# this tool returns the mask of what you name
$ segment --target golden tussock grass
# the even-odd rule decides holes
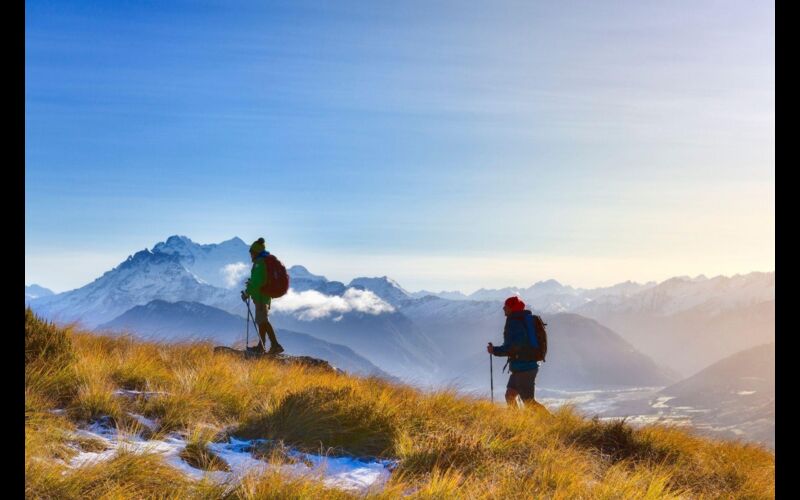
[[[106,337],[55,327],[26,312],[26,333],[33,332],[40,338],[26,347],[26,492],[30,498],[351,498],[353,494],[326,486],[315,478],[289,476],[276,469],[229,484],[192,481],[153,455],[120,454],[111,460],[73,470],[65,466],[76,447],[93,445],[77,443],[68,432],[98,416],[111,416],[122,429],[142,430],[129,414],[142,414],[161,423],[156,436],[172,431],[186,431],[191,445],[185,455],[208,468],[223,467],[208,454],[207,443],[226,435],[276,440],[264,457],[276,464],[286,460],[282,445],[313,452],[397,458],[399,465],[383,490],[366,494],[371,498],[727,498],[774,498],[774,454],[756,445],[708,440],[677,429],[654,425],[636,428],[620,421],[604,422],[584,418],[568,407],[549,414],[528,409],[513,410],[446,390],[430,393],[373,378],[359,378],[296,365],[280,365],[267,359],[249,360],[213,352],[213,345],[202,343],[171,345],[135,341],[129,338]],[[114,395],[118,389],[152,391],[137,395]],[[61,416],[50,413],[55,408],[67,410]]]

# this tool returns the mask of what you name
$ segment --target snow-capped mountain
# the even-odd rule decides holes
[[[617,313],[644,313],[660,316],[666,316],[693,309],[702,310],[710,315],[737,307],[746,307],[775,299],[775,278],[774,273],[753,272],[745,275],[736,275],[732,277],[718,276],[710,280],[702,275],[695,278],[683,277],[675,277],[636,293],[616,295],[605,294],[595,298],[574,311],[587,315]]]
[[[229,309],[235,302],[236,296],[230,291],[207,284],[186,268],[177,253],[153,252],[146,249],[131,255],[122,263],[84,287],[58,294],[42,297],[31,301],[31,307],[41,315],[60,322],[77,321],[89,327],[108,321],[136,305],[142,305],[156,299],[171,301],[187,300]]]
[[[468,300],[468,296],[459,291],[449,291],[433,292],[425,290],[422,290],[417,292],[413,292],[410,294],[412,298],[423,298],[427,296],[432,296],[450,300]]]
[[[410,293],[405,290],[395,281],[386,276],[369,278],[367,277],[359,277],[354,279],[349,283],[348,287],[367,290],[370,290],[382,299],[395,306],[411,298]]]
[[[310,290],[314,290],[327,295],[342,296],[345,292],[347,287],[343,283],[336,281],[330,281],[324,276],[314,274],[309,271],[304,266],[298,265],[294,265],[287,269],[290,280],[290,287],[297,292],[301,292]]]
[[[166,241],[157,243],[152,249],[153,253],[173,254],[179,256],[182,264],[201,281],[217,287],[231,289],[240,289],[244,280],[248,275],[251,265],[249,254],[249,247],[241,238],[235,237],[217,244],[197,244],[187,237],[174,235],[169,237]]]
[[[482,288],[468,295],[469,300],[490,301],[502,301],[511,296],[517,295],[521,296],[524,289],[517,287],[507,287],[499,289],[486,289]]]
[[[41,297],[49,296],[50,295],[54,295],[53,291],[37,284],[30,285],[25,285],[25,302],[26,304],[31,300]]]
[[[610,300],[627,297],[656,285],[654,281],[643,284],[628,281],[607,287],[600,287],[591,289],[575,288],[568,285],[564,285],[553,279],[540,281],[526,288],[516,287],[508,287],[497,289],[488,289],[482,288],[470,294],[466,295],[459,291],[441,292],[432,292],[424,291],[409,294],[414,298],[420,298],[429,295],[452,300],[472,300],[500,302],[513,295],[517,295],[531,307],[539,311],[551,313],[575,311],[580,307],[599,298],[606,298]]]

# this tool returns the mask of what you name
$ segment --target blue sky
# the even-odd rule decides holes
[[[104,2],[26,1],[26,279],[60,291],[84,285],[132,253],[178,233],[205,244],[239,236],[248,241],[263,235],[281,260],[345,282],[358,275],[391,275],[408,289],[463,289],[529,284],[549,277],[578,286],[599,286],[630,279],[643,281],[687,274],[725,274],[774,270],[774,7],[764,2],[647,2]]]

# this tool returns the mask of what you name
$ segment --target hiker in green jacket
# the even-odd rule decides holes
[[[274,330],[268,319],[268,312],[271,302],[271,298],[261,291],[266,283],[267,277],[265,259],[269,254],[265,249],[265,238],[260,238],[251,245],[249,250],[253,264],[250,278],[247,282],[246,290],[242,292],[242,299],[252,298],[255,308],[255,321],[258,327],[259,341],[259,346],[247,347],[247,351],[266,352],[270,354],[277,354],[283,352],[284,348],[278,343]],[[271,347],[267,352],[265,346],[265,335],[269,336]]]

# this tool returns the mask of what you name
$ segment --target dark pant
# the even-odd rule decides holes
[[[265,336],[268,336],[270,341],[271,346],[279,345],[273,328],[271,324],[268,320],[268,315],[269,305],[254,303],[255,307],[255,320],[258,327],[258,331],[260,339],[260,344],[263,346],[265,342]]]
[[[534,400],[535,384],[535,380],[538,373],[538,369],[533,369],[533,370],[511,373],[507,385],[507,389],[513,389],[518,393],[523,401]]]

